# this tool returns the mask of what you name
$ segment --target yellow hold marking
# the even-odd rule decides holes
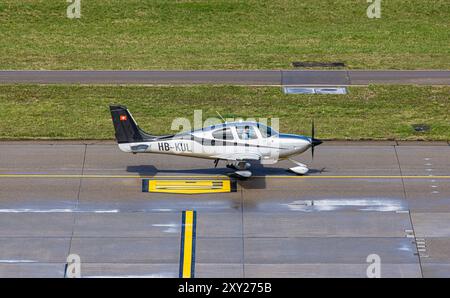
[[[218,193],[231,192],[231,180],[149,180],[149,192],[166,193],[196,194],[211,193]]]

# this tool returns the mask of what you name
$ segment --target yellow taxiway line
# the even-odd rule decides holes
[[[41,178],[54,179],[61,178],[68,179],[72,178],[81,179],[79,178],[88,179],[161,179],[172,178],[189,179],[193,178],[200,179],[229,179],[229,177],[225,175],[191,175],[151,176],[129,175],[82,175],[72,174],[74,175],[66,174],[0,174],[0,178]],[[296,176],[274,175],[269,175],[265,176],[253,176],[249,179],[257,178],[260,179],[450,179],[450,175],[372,175],[331,175],[309,176]]]
[[[195,259],[196,218],[196,212],[192,210],[183,211],[182,218],[182,227],[180,261],[180,278],[190,278],[194,277]]]

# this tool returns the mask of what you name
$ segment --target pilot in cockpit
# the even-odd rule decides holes
[[[244,129],[242,136],[243,141],[244,140],[248,140],[253,138],[252,131],[249,126],[245,126]]]

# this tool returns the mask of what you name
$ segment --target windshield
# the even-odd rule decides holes
[[[270,127],[260,123],[257,124],[257,125],[260,131],[263,138],[267,138],[278,134],[278,132]]]

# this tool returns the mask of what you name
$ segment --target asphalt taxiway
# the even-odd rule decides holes
[[[380,255],[382,277],[450,277],[450,147],[448,143],[342,143],[328,142],[317,148],[314,162],[309,153],[299,156],[298,160],[310,165],[312,170],[308,176],[297,177],[284,170],[292,165],[286,161],[272,166],[255,167],[253,178],[238,183],[237,192],[194,195],[142,193],[142,177],[176,177],[189,180],[194,177],[228,179],[223,174],[229,171],[222,163],[214,170],[212,161],[157,155],[133,155],[122,153],[114,143],[87,144],[64,142],[1,142],[0,147],[0,277],[63,277],[68,254],[78,254],[81,259],[81,275],[85,277],[101,276],[178,277],[180,269],[181,225],[183,210],[196,210],[195,277],[365,277],[368,264],[365,259],[372,254]]]
[[[211,84],[273,86],[341,86],[379,84],[406,84],[429,85],[450,85],[450,70],[444,70],[311,70],[213,70],[191,71],[120,71],[108,70],[50,71],[46,70],[38,71],[26,70],[14,71],[2,70],[0,74],[0,84],[133,84],[156,85],[176,85]]]

